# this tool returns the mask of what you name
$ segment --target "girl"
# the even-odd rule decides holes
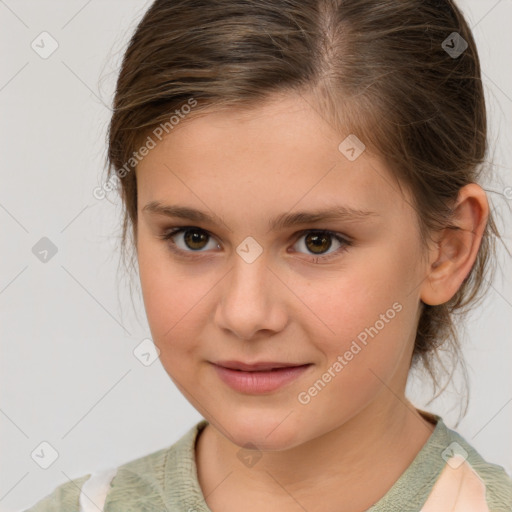
[[[457,347],[453,315],[472,304],[481,290],[498,233],[484,191],[477,183],[486,152],[486,117],[478,54],[470,29],[457,6],[450,0],[155,0],[139,24],[128,46],[118,80],[109,134],[109,181],[120,184],[125,211],[124,239],[138,265],[146,313],[162,364],[173,381],[204,418],[174,445],[125,464],[63,484],[32,508],[32,512],[72,510],[222,512],[269,510],[273,512],[512,511],[512,481],[503,468],[485,461],[466,440],[446,426],[441,417],[415,408],[404,394],[410,369],[420,363],[436,378],[436,350],[444,343]]]

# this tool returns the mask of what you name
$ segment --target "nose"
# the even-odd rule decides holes
[[[220,290],[222,295],[215,312],[215,323],[222,330],[229,331],[238,338],[245,340],[251,340],[263,335],[268,336],[284,329],[288,321],[288,317],[284,303],[286,288],[268,265],[267,259],[262,255],[250,264],[236,254],[232,269],[223,280],[223,285]]]

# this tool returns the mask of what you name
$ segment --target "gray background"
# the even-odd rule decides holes
[[[30,506],[64,481],[132,460],[172,444],[201,418],[175,387],[158,360],[146,367],[132,352],[150,334],[137,290],[132,307],[127,281],[117,274],[121,208],[113,193],[105,200],[94,199],[92,190],[104,182],[105,135],[115,78],[125,44],[150,1],[135,0],[45,1],[0,0],[2,62],[0,67],[1,151],[0,224],[3,250],[0,268],[1,390],[0,422],[3,448],[0,481],[0,511],[14,511]],[[500,248],[501,269],[485,302],[471,317],[462,336],[471,385],[470,409],[456,429],[487,459],[512,471],[512,294],[510,257]],[[512,109],[511,34],[512,0],[468,0],[458,1],[473,28],[481,56],[490,120],[491,154],[497,176],[486,185],[494,210],[501,215],[506,245],[511,248],[510,208],[512,201]],[[414,404],[440,414],[453,428],[461,401],[456,382],[439,399],[425,406],[431,395],[428,385],[413,376],[408,386]],[[42,469],[30,455],[45,441],[55,448],[59,456],[48,469]],[[44,60],[30,45],[45,30],[59,43],[56,51]],[[43,264],[31,250],[44,236],[51,240],[58,251]],[[50,39],[45,40],[45,52],[50,48]]]

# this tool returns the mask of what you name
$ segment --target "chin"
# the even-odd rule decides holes
[[[237,414],[222,422],[223,425],[229,425],[228,432],[230,436],[230,440],[241,448],[248,448],[248,444],[262,451],[280,451],[290,449],[302,443],[300,436],[302,429],[299,428],[293,417],[294,413],[276,413],[257,411],[251,411]]]

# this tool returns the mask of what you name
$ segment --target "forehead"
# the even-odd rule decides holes
[[[395,179],[380,159],[361,147],[350,133],[340,133],[329,124],[311,99],[290,94],[250,109],[233,109],[217,110],[184,120],[174,127],[139,164],[137,170],[139,210],[149,201],[158,201],[162,203],[190,201],[190,206],[207,206],[225,213],[232,209],[262,211],[278,214],[285,209],[342,205],[350,208],[379,210],[379,214],[397,215],[404,202]],[[346,152],[355,143],[355,152]]]

